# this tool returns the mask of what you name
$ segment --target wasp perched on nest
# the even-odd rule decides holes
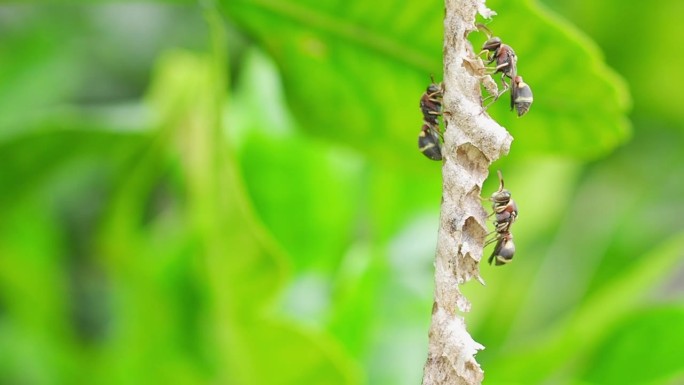
[[[438,161],[442,159],[441,144],[441,134],[439,126],[439,118],[442,114],[442,104],[443,90],[441,84],[436,84],[432,78],[432,83],[427,87],[426,92],[420,97],[420,108],[423,115],[423,124],[418,139],[418,146],[420,151],[429,159]]]
[[[503,94],[510,88],[511,90],[511,111],[516,107],[518,118],[528,112],[533,100],[533,95],[531,89],[527,84],[523,82],[522,77],[517,75],[517,56],[512,47],[502,42],[501,38],[492,35],[491,31],[482,24],[478,24],[477,28],[488,36],[488,40],[483,45],[479,56],[486,52],[487,56],[488,64],[496,63],[491,74],[501,73],[501,82],[503,86],[503,90],[498,93],[487,98],[493,97],[495,99],[484,107],[484,111]],[[505,78],[509,78],[508,84]]]
[[[496,235],[486,242],[484,246],[496,242],[494,250],[488,260],[490,265],[494,260],[496,265],[501,265],[509,263],[513,258],[515,251],[515,246],[513,242],[513,236],[510,230],[511,226],[517,218],[518,214],[517,206],[509,191],[504,188],[504,182],[501,171],[497,171],[500,183],[498,190],[494,192],[489,199],[492,203],[494,219],[495,230],[491,233]]]

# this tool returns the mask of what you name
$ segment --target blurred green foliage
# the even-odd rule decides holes
[[[418,100],[432,74],[441,78],[442,2],[267,0],[235,0],[216,3],[181,1],[99,3],[71,2],[0,6],[0,384],[418,384],[426,355],[441,184],[439,163],[428,161],[415,149],[420,122]],[[682,249],[684,115],[677,105],[684,80],[673,68],[681,35],[671,18],[682,9],[676,0],[663,1],[656,7],[633,7],[619,2],[488,1],[498,15],[487,26],[517,50],[520,72],[535,93],[535,102],[527,116],[515,119],[504,99],[489,110],[515,137],[510,155],[497,162],[522,212],[516,227],[516,262],[503,268],[482,267],[487,287],[471,282],[462,288],[474,306],[466,318],[471,335],[487,348],[476,356],[485,371],[485,384],[672,384],[684,382],[684,367],[678,354],[684,338]],[[469,36],[477,49],[485,37],[476,33]],[[485,192],[496,189],[493,179],[485,185]],[[575,27],[545,7],[571,20]]]

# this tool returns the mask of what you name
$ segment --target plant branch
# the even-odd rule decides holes
[[[443,194],[435,267],[435,294],[429,338],[429,351],[424,370],[423,385],[452,384],[480,384],[485,374],[473,357],[483,346],[473,340],[467,332],[464,318],[458,312],[469,312],[470,304],[460,291],[459,286],[475,278],[482,282],[479,273],[479,267],[486,235],[486,214],[480,198],[482,185],[488,174],[488,169],[492,162],[508,152],[512,139],[508,132],[482,111],[480,83],[491,84],[491,77],[483,76],[481,60],[477,59],[470,44],[466,39],[468,34],[475,29],[475,17],[478,12],[486,18],[494,14],[484,6],[484,0],[446,0],[444,55],[444,96],[443,101],[446,129],[444,137]]]

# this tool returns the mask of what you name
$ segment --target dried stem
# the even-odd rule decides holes
[[[458,312],[470,311],[470,304],[460,291],[459,286],[474,278],[480,280],[479,269],[486,233],[486,213],[480,200],[482,184],[486,177],[491,163],[508,152],[512,139],[506,130],[482,112],[480,84],[483,80],[492,81],[478,76],[477,61],[470,43],[466,39],[467,34],[475,30],[475,17],[478,12],[488,18],[492,13],[484,5],[484,0],[446,0],[444,55],[444,116],[447,128],[444,135],[443,196],[435,266],[435,294],[429,338],[429,351],[424,370],[423,385],[450,384],[479,384],[485,375],[473,356],[484,347],[473,340],[467,332],[464,319]]]

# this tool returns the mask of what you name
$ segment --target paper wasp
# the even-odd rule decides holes
[[[484,244],[486,245],[496,242],[494,250],[488,260],[489,265],[495,260],[497,265],[505,264],[511,261],[515,252],[515,246],[513,242],[513,236],[510,230],[511,226],[517,218],[518,214],[517,206],[510,193],[504,186],[504,182],[501,171],[497,171],[500,183],[498,190],[494,192],[489,199],[492,203],[493,214],[495,217],[494,221],[495,229],[492,233],[496,235]]]
[[[443,92],[441,84],[436,84],[432,78],[432,82],[427,88],[425,93],[423,93],[420,99],[420,108],[423,115],[423,124],[418,139],[418,146],[420,151],[428,158],[432,160],[442,160],[441,143],[441,133],[439,127],[439,118],[442,114],[442,102]]]

